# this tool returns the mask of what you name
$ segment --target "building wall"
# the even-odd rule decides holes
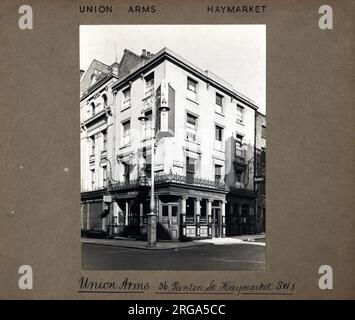
[[[232,162],[234,154],[234,139],[236,132],[243,135],[244,148],[247,154],[246,157],[247,161],[253,158],[254,148],[254,117],[255,111],[242,103],[238,102],[241,106],[244,106],[244,121],[242,125],[237,123],[237,101],[210,85],[194,76],[170,62],[166,62],[166,73],[167,79],[176,92],[176,96],[175,139],[168,138],[168,150],[176,150],[177,152],[169,154],[166,160],[173,172],[184,174],[184,168],[174,166],[174,161],[185,163],[186,148],[200,157],[200,165],[199,175],[204,178],[214,180],[214,164],[223,164],[227,184],[235,186],[235,174]],[[198,135],[197,142],[186,141],[186,116],[187,112],[192,114],[198,116]],[[187,76],[197,81],[197,103],[187,98],[187,94]],[[221,152],[215,148],[215,126],[216,124],[224,128],[223,137],[223,147]],[[224,96],[223,114],[217,113],[215,99],[216,91]],[[249,180],[248,188],[252,189],[252,179]]]
[[[103,119],[92,125],[82,126],[80,134],[81,160],[81,191],[89,191],[99,189],[103,187],[103,171],[102,167],[104,164],[101,159],[103,148],[103,136],[102,131],[107,129],[107,158],[113,161],[114,157],[113,139],[115,135],[113,128],[113,117],[104,115]],[[105,83],[83,100],[80,104],[80,114],[81,124],[84,125],[92,116],[91,107],[91,103],[95,103],[97,106],[95,109],[95,116],[105,112],[105,109],[103,101],[103,95],[107,95],[107,107],[111,109],[114,113],[114,97],[111,88],[114,83],[112,79]],[[91,137],[95,136],[95,150],[94,159],[92,159],[91,152]],[[95,169],[95,183],[93,189],[91,183],[91,170]],[[110,167],[107,163],[107,174],[109,174]],[[90,158],[95,161],[90,162]]]
[[[161,169],[165,173],[173,172],[185,176],[186,168],[185,160],[187,155],[197,158],[199,163],[197,176],[205,179],[214,180],[214,164],[223,165],[222,173],[228,186],[237,186],[233,162],[235,153],[235,137],[237,133],[243,135],[243,149],[246,153],[246,161],[248,165],[244,179],[247,189],[253,190],[252,170],[254,150],[254,124],[255,110],[232,98],[217,89],[170,62],[165,61],[143,75],[154,72],[154,86],[156,91],[163,79],[167,80],[175,91],[175,131],[173,137],[166,137],[157,141],[156,158],[155,156],[156,169]],[[138,151],[144,146],[150,147],[150,140],[144,140],[144,127],[138,119],[143,108],[149,108],[144,98],[144,77],[139,77],[123,87],[115,94],[112,93],[113,80],[103,85],[81,102],[81,119],[85,121],[91,117],[91,110],[90,103],[100,104],[96,109],[96,115],[103,110],[102,93],[106,94],[108,98],[107,104],[112,110],[112,116],[108,117],[106,122],[81,132],[81,156],[83,160],[81,168],[82,186],[82,191],[91,191],[91,169],[95,169],[95,189],[102,187],[103,174],[100,160],[103,143],[102,130],[107,129],[107,156],[113,166],[107,165],[107,174],[112,176],[114,180],[123,181],[123,162],[132,162],[130,178],[135,180],[138,176]],[[198,117],[197,143],[186,139],[186,122],[187,112]],[[197,103],[187,98],[187,76],[198,81]],[[215,124],[223,127],[223,139],[222,150],[215,149]],[[131,130],[129,146],[123,146],[123,122],[130,120]],[[131,107],[123,109],[123,92],[129,85],[131,89]],[[215,100],[216,92],[223,94],[223,114],[217,113]],[[95,165],[89,163],[91,148],[91,142],[90,138],[93,134],[96,138],[95,151]],[[237,122],[237,103],[244,107],[243,124]],[[116,160],[117,154],[122,162]],[[96,95],[105,88],[108,89]]]

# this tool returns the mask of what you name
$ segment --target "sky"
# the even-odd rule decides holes
[[[142,49],[155,53],[166,47],[172,50],[201,69],[210,71],[233,85],[236,90],[252,99],[258,106],[260,112],[265,114],[266,94],[266,25],[261,25],[89,25],[80,25],[80,68],[86,70],[94,58],[110,66],[116,59],[119,63],[125,48],[141,55]]]

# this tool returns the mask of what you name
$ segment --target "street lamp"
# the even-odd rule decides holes
[[[156,122],[156,113],[157,93],[153,93],[149,101],[152,106],[151,139],[151,183],[150,206],[150,212],[148,215],[147,238],[147,247],[156,247],[157,236],[156,232],[157,226],[157,216],[155,212],[155,195],[154,170],[155,156]],[[162,97],[160,105],[158,110],[165,113],[169,111],[170,109],[167,104],[165,97]],[[137,119],[143,123],[144,123],[149,119],[145,114],[143,109],[140,117]],[[159,93],[159,97],[161,97],[161,93]]]

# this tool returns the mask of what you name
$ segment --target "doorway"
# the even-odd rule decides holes
[[[178,240],[179,236],[179,207],[177,203],[170,203],[168,204],[161,204],[159,212],[160,213],[159,220],[162,225],[162,227],[168,232],[170,240]]]
[[[218,207],[212,207],[212,222],[211,220],[212,226],[212,237],[220,237],[220,228],[219,224],[220,208]]]

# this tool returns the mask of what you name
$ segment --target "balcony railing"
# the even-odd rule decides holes
[[[190,185],[216,189],[222,189],[227,190],[228,188],[223,181],[211,181],[211,180],[194,177],[189,177],[176,174],[170,173],[168,174],[159,174],[155,175],[155,184],[157,185],[167,183],[171,183],[186,184]],[[113,190],[117,190],[130,189],[142,186],[150,186],[152,180],[148,178],[142,178],[140,179],[131,180],[128,182],[120,182],[111,184],[110,189]]]
[[[167,174],[156,175],[155,179],[157,184],[162,183],[172,182],[177,183],[195,185],[193,186],[198,186],[211,188],[226,189],[227,187],[223,181],[214,181],[206,179],[195,177],[186,176],[171,173]]]

